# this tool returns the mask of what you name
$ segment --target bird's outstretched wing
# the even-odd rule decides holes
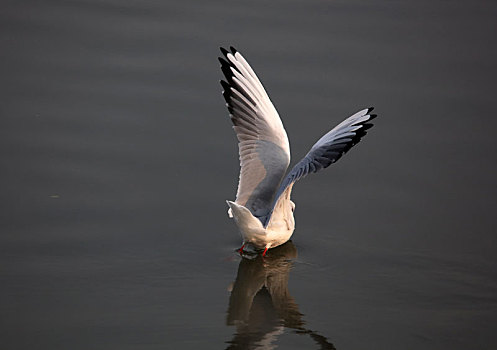
[[[240,53],[234,48],[230,47],[231,52],[221,48],[224,57],[219,59],[226,81],[221,81],[224,90],[223,92],[238,141],[241,170],[236,199],[236,203],[249,209],[256,218],[267,214],[274,200],[276,192],[287,170],[290,159],[290,152],[288,138],[280,118],[256,74]]]
[[[338,160],[350,149],[361,140],[362,137],[366,135],[366,131],[373,126],[370,122],[377,115],[369,113],[374,109],[369,108],[360,111],[345,120],[330,131],[318,140],[304,158],[299,161],[292,169],[284,179],[275,195],[272,206],[268,215],[262,218],[263,227],[267,227],[269,223],[272,212],[281,196],[287,188],[301,178],[310,173],[315,173],[322,169],[327,167]]]

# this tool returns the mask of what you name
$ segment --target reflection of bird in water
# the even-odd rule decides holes
[[[235,202],[228,201],[230,217],[233,217],[244,238],[240,253],[247,243],[264,250],[264,256],[268,248],[273,248],[286,242],[292,236],[295,226],[293,213],[295,205],[290,199],[292,188],[295,182],[310,173],[316,172],[339,160],[343,154],[360,141],[372,125],[370,122],[376,115],[370,113],[373,108],[363,109],[342,122],[318,140],[304,158],[298,162],[285,177],[290,160],[290,150],[288,137],[278,114],[256,74],[241,54],[231,46],[231,53],[221,47],[224,58],[219,58],[222,70],[227,81],[221,81],[223,92],[239,143],[239,152],[241,168],[237,194]]]
[[[234,337],[229,343],[228,349],[274,349],[276,338],[283,333],[285,328],[293,329],[296,334],[307,334],[318,344],[320,349],[336,349],[325,337],[304,327],[303,315],[299,312],[297,304],[289,292],[288,287],[289,273],[292,266],[292,259],[297,256],[297,250],[293,242],[289,241],[283,245],[271,251],[271,254],[264,258],[259,255],[254,255],[253,259],[243,258],[239,265],[237,276],[232,289],[227,316],[227,324],[236,326],[237,331]]]

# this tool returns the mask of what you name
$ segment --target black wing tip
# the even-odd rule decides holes
[[[374,124],[370,123],[366,123],[362,125],[363,127],[361,129],[364,133],[365,134],[360,136],[361,138],[366,135],[366,130],[368,130],[374,126]]]
[[[223,57],[218,57],[219,62],[223,65],[225,65],[229,66],[230,64],[229,60],[227,58]]]
[[[369,116],[371,117],[367,120],[368,122],[376,118],[377,118],[377,114],[370,114]]]
[[[220,50],[223,55],[223,56],[227,57],[229,53],[230,54],[235,55],[238,51],[237,49],[232,46],[229,46],[229,51],[225,48],[224,47],[220,47]]]
[[[220,47],[220,50],[222,54],[226,57],[227,57],[228,53],[230,53],[228,50],[223,47]]]
[[[231,70],[232,67],[236,69],[236,67],[232,66],[228,61],[223,58],[219,57],[218,59],[221,65],[221,70],[223,73],[227,81],[231,84],[233,81],[233,73]]]
[[[227,82],[225,80],[221,80],[219,81],[221,85],[225,91],[230,91],[231,87],[231,85]]]
[[[370,112],[374,110],[374,107],[370,106],[372,107],[367,108],[367,114],[371,113]]]
[[[239,69],[229,60],[227,56],[230,52],[229,52],[225,49],[221,47],[221,51],[223,52],[224,56],[225,57],[218,57],[218,59],[221,65],[221,68],[226,77],[229,82],[231,82],[233,73],[231,72],[231,68],[232,68],[241,73]]]
[[[228,67],[230,66],[228,61],[224,58],[220,57],[218,57],[218,61],[220,62],[221,66],[221,68],[228,66]]]

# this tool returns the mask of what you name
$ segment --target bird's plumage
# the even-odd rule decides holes
[[[293,211],[296,205],[290,200],[291,191],[295,182],[310,173],[317,172],[335,162],[366,135],[366,130],[374,126],[369,122],[377,116],[370,113],[373,108],[363,109],[342,122],[318,140],[307,154],[285,176],[290,160],[290,149],[287,135],[279,116],[256,74],[241,54],[231,46],[230,51],[221,48],[224,57],[219,59],[226,81],[221,81],[224,96],[238,141],[241,168],[237,194],[235,202],[227,202],[243,237],[244,243],[251,243],[259,248],[269,248],[283,244],[290,238],[294,229]]]
[[[288,138],[280,118],[261,83],[253,70],[239,52],[232,48],[230,52],[222,49],[225,58],[218,58],[227,81],[220,81],[224,89],[223,95],[226,101],[235,132],[239,142],[239,153],[241,169],[236,200],[237,204],[245,206],[257,217],[268,214],[276,192],[287,170],[290,159],[290,152]]]
[[[360,141],[363,136],[366,135],[366,130],[374,126],[368,122],[377,116],[369,113],[374,109],[370,108],[360,111],[348,118],[318,140],[307,154],[295,165],[282,182],[277,191],[270,211],[266,217],[262,221],[265,228],[280,197],[288,187],[292,185],[298,180],[310,173],[315,173],[325,168],[334,163],[339,159],[351,148]]]

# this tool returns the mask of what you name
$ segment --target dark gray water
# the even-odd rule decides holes
[[[1,197],[0,274],[0,337],[3,349],[492,349],[497,346],[496,151],[497,5],[491,1],[204,1],[87,1],[5,1],[0,12],[0,87]],[[225,199],[234,199],[238,174],[237,144],[219,91],[218,46],[234,45],[245,55],[263,81],[286,126],[295,163],[324,132],[359,109],[373,105],[380,118],[366,138],[335,165],[298,183],[294,189],[297,227],[291,243],[271,251],[267,259],[242,260],[234,251],[241,242],[235,226],[227,217]]]

